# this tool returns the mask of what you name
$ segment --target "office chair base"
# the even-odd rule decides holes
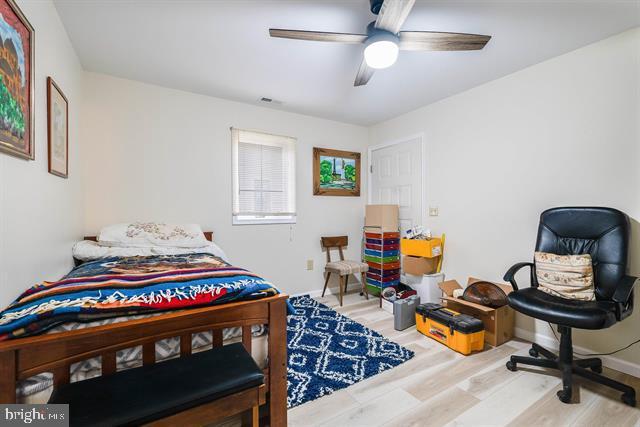
[[[560,370],[564,387],[556,393],[558,397],[563,403],[570,403],[572,398],[573,382],[573,376],[575,375],[617,390],[623,393],[621,397],[622,402],[632,407],[636,407],[636,392],[632,387],[602,375],[602,360],[597,358],[573,359],[573,352],[571,342],[571,329],[564,327],[558,327],[561,334],[560,354],[558,356],[537,344],[533,343],[529,353],[531,357],[521,356],[512,356],[506,364],[507,369],[515,372],[520,364]]]
[[[567,404],[571,403],[572,394],[572,390],[570,389],[565,389],[563,386],[563,390],[560,390],[556,393],[560,401]]]

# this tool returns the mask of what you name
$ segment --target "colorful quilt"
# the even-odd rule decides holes
[[[87,262],[77,267],[57,282],[43,282],[28,289],[0,314],[0,341],[15,338],[39,334],[59,324],[71,321],[78,322],[87,322],[110,317],[134,315],[149,312],[174,310],[268,297],[280,293],[269,282],[246,270],[232,266],[212,254],[196,254],[108,258]]]

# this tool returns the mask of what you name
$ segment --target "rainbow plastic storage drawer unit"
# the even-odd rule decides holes
[[[376,294],[386,287],[399,284],[400,276],[399,245],[399,232],[394,232],[374,231],[374,229],[369,229],[365,231],[365,243],[364,258],[369,266],[369,270],[367,274],[367,285],[372,293]]]

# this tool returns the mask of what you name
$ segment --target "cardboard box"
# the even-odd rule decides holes
[[[509,306],[505,306],[497,308],[493,308],[473,303],[457,298],[453,298],[453,291],[457,289],[462,289],[462,287],[455,279],[442,282],[438,285],[444,294],[443,298],[443,302],[446,307],[464,314],[469,314],[483,321],[485,329],[485,342],[495,347],[500,345],[512,339],[514,335],[514,329],[515,313]],[[510,285],[496,283],[497,286],[504,290],[507,294],[513,291]],[[479,280],[479,279],[469,277],[467,286]]]
[[[442,255],[442,242],[441,238],[433,238],[429,240],[409,239],[402,238],[401,241],[401,254],[406,255],[421,257],[432,258]]]
[[[427,274],[431,274],[436,272],[438,262],[438,258],[430,258],[411,256],[403,256],[403,272],[407,274],[415,275],[419,276]]]
[[[399,227],[399,209],[398,205],[366,205],[365,216],[365,227],[375,227],[373,231],[382,229],[382,231],[397,232]]]

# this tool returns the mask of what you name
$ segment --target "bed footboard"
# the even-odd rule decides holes
[[[214,346],[222,346],[222,328],[242,326],[242,341],[247,351],[251,353],[251,325],[268,324],[268,362],[265,370],[265,382],[268,398],[267,402],[270,426],[287,426],[287,376],[286,367],[287,355],[286,332],[286,295],[281,294],[268,298],[172,312],[152,317],[90,328],[0,342],[0,403],[16,403],[16,382],[44,372],[51,372],[54,376],[54,384],[61,384],[70,382],[70,367],[73,363],[100,356],[102,365],[102,376],[116,372],[116,352],[123,349],[139,346],[143,348],[143,365],[155,363],[155,342],[166,338],[180,337],[180,356],[191,355],[191,334],[212,330]]]

